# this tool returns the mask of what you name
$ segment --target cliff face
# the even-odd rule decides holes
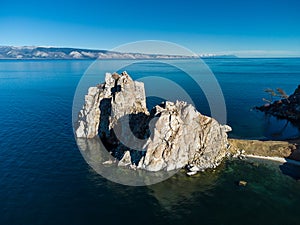
[[[144,84],[140,82],[133,81],[126,72],[121,75],[107,73],[105,79],[105,83],[97,86],[89,88],[88,93],[85,97],[85,104],[83,108],[79,113],[76,131],[76,136],[80,138],[92,138],[97,135],[109,137],[111,133],[108,131],[113,128],[121,117],[128,115],[142,113],[149,114],[149,113],[146,107]]]
[[[123,71],[122,75],[106,73],[105,83],[89,89],[88,93],[85,97],[85,105],[79,114],[77,126],[75,130],[77,138],[92,138],[98,135],[101,139],[107,149],[113,156],[119,160],[118,165],[151,171],[169,170],[179,169],[186,166],[193,172],[216,167],[222,160],[226,153],[227,145],[227,132],[232,129],[228,126],[222,126],[215,119],[200,114],[193,106],[183,102],[166,102],[153,108],[149,114],[146,105],[146,100],[144,87],[143,83],[133,81],[127,73]]]
[[[145,157],[141,159],[138,167],[152,171],[156,171],[164,169],[170,170],[182,168],[187,165],[191,165],[196,171],[208,168],[214,168],[219,164],[226,153],[227,137],[226,131],[228,131],[229,127],[219,125],[217,121],[209,117],[201,115],[193,106],[186,103],[177,101],[176,103],[168,102],[162,105],[158,106],[152,111],[156,119],[155,123],[150,124],[151,135],[145,146],[147,150]]]

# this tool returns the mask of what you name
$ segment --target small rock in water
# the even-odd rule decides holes
[[[247,157],[246,156],[241,154],[241,155],[238,156],[238,159],[243,160]]]
[[[189,176],[192,176],[198,173],[196,172],[198,171],[190,171],[192,172],[187,172],[188,177]]]
[[[189,168],[189,171],[192,172],[196,172],[200,171],[199,167],[195,166],[193,166]]]
[[[114,161],[110,159],[111,160],[108,160],[102,163],[104,165],[110,165],[116,162]]]
[[[131,159],[130,152],[128,151],[126,151],[122,159],[118,162],[118,166],[127,166],[131,165]]]
[[[240,181],[239,181],[238,185],[241,186],[246,186],[247,184],[247,182],[242,180]]]

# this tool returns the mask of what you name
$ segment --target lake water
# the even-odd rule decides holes
[[[0,65],[0,186],[0,224],[176,224],[299,224],[300,182],[284,173],[297,174],[299,168],[283,166],[277,163],[249,161],[226,161],[215,171],[209,171],[188,179],[185,174],[180,173],[161,183],[145,187],[129,187],[110,182],[93,171],[81,156],[74,139],[72,127],[72,103],[77,84],[92,61],[13,61],[1,60]],[[206,59],[205,61],[215,75],[222,89],[227,107],[227,122],[233,129],[230,137],[245,138],[275,139],[299,137],[299,129],[293,125],[252,110],[254,106],[264,104],[262,98],[267,96],[263,89],[280,87],[290,94],[298,86],[300,74],[300,59]],[[183,87],[187,88],[195,103],[198,110],[205,114],[210,114],[207,102],[201,90],[195,89],[182,72],[170,67],[147,61],[142,63],[129,66],[125,68],[134,78],[139,78],[143,75],[157,75],[174,80]],[[236,186],[236,182],[242,179],[247,180],[249,184],[245,187]],[[193,68],[193,61],[179,61]],[[148,99],[150,105],[156,103],[157,99]]]

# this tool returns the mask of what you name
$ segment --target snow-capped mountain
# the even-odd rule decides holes
[[[48,47],[34,47],[30,46],[22,47],[0,46],[0,59],[99,59],[97,58],[106,59],[165,59],[188,58],[193,58],[190,56],[171,55],[155,54],[130,53],[123,53],[105,50],[96,50],[86,49],[70,48]]]

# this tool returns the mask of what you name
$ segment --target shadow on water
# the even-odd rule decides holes
[[[279,166],[279,167],[283,174],[284,174],[291,177],[296,180],[300,180],[300,166],[298,165],[294,165],[290,163],[283,163],[283,164]]]
[[[200,173],[193,177],[187,177],[184,173],[180,172],[164,182],[149,186],[150,194],[155,197],[161,207],[165,210],[172,211],[181,209],[188,214],[197,212],[200,217],[201,213],[204,221],[208,220],[209,215],[214,216],[212,212],[216,209],[216,212],[222,212],[223,218],[228,221],[232,218],[239,217],[241,220],[250,216],[244,213],[255,207],[262,209],[266,207],[270,204],[276,204],[278,205],[265,210],[266,215],[271,215],[276,208],[289,207],[295,202],[291,198],[298,194],[288,193],[292,186],[300,187],[298,182],[300,173],[300,167],[286,163],[284,164],[274,161],[259,159],[249,159],[245,160],[226,160],[215,170],[210,170]],[[248,184],[244,187],[237,185],[240,180],[246,180]],[[220,218],[211,219],[213,224],[219,224],[212,221],[222,222],[221,215]],[[232,220],[229,224],[240,224],[240,219],[234,222]],[[233,209],[241,215],[232,214]],[[213,203],[207,199],[215,199]],[[259,219],[263,221],[264,217]],[[252,222],[244,224],[253,224]]]
[[[125,167],[119,167],[116,162],[114,157],[110,154],[104,146],[100,138],[98,137],[91,139],[77,138],[76,141],[81,153],[85,160],[97,173],[106,178],[114,182],[126,185],[140,186],[147,185],[159,182],[168,178],[173,175],[177,171],[167,171],[151,172],[143,170],[135,170]],[[104,162],[112,162],[108,164]]]
[[[150,194],[156,198],[162,208],[169,210],[179,207],[184,207],[181,203],[192,204],[196,204],[198,208],[202,204],[200,199],[213,198],[217,199],[218,195],[223,202],[221,205],[231,202],[238,202],[241,204],[248,199],[250,205],[255,203],[250,201],[251,196],[255,196],[270,201],[287,201],[283,193],[285,188],[291,183],[293,183],[289,177],[299,181],[300,175],[300,166],[297,166],[285,163],[284,164],[274,161],[259,159],[249,159],[247,160],[225,160],[216,170],[208,170],[189,178],[185,173],[180,172],[164,182],[149,186]],[[242,187],[237,184],[241,180],[246,180],[248,183],[246,187]],[[205,203],[201,207],[213,207],[214,204]],[[232,201],[233,196],[238,199]]]
[[[197,174],[192,177],[187,176],[184,170],[179,172],[170,178],[166,181],[156,184],[148,186],[151,195],[157,200],[161,207],[167,210],[170,210],[174,207],[179,206],[183,202],[188,202],[194,198],[194,195],[201,193],[203,195],[210,196],[212,191],[218,184],[218,179],[222,172],[225,168],[225,163],[223,163],[215,170],[209,170]]]
[[[267,140],[282,140],[298,138],[300,137],[300,123],[298,122],[293,122],[285,119],[281,119],[273,116],[271,115],[265,115],[264,118],[264,122],[263,124],[264,128],[264,132]]]

